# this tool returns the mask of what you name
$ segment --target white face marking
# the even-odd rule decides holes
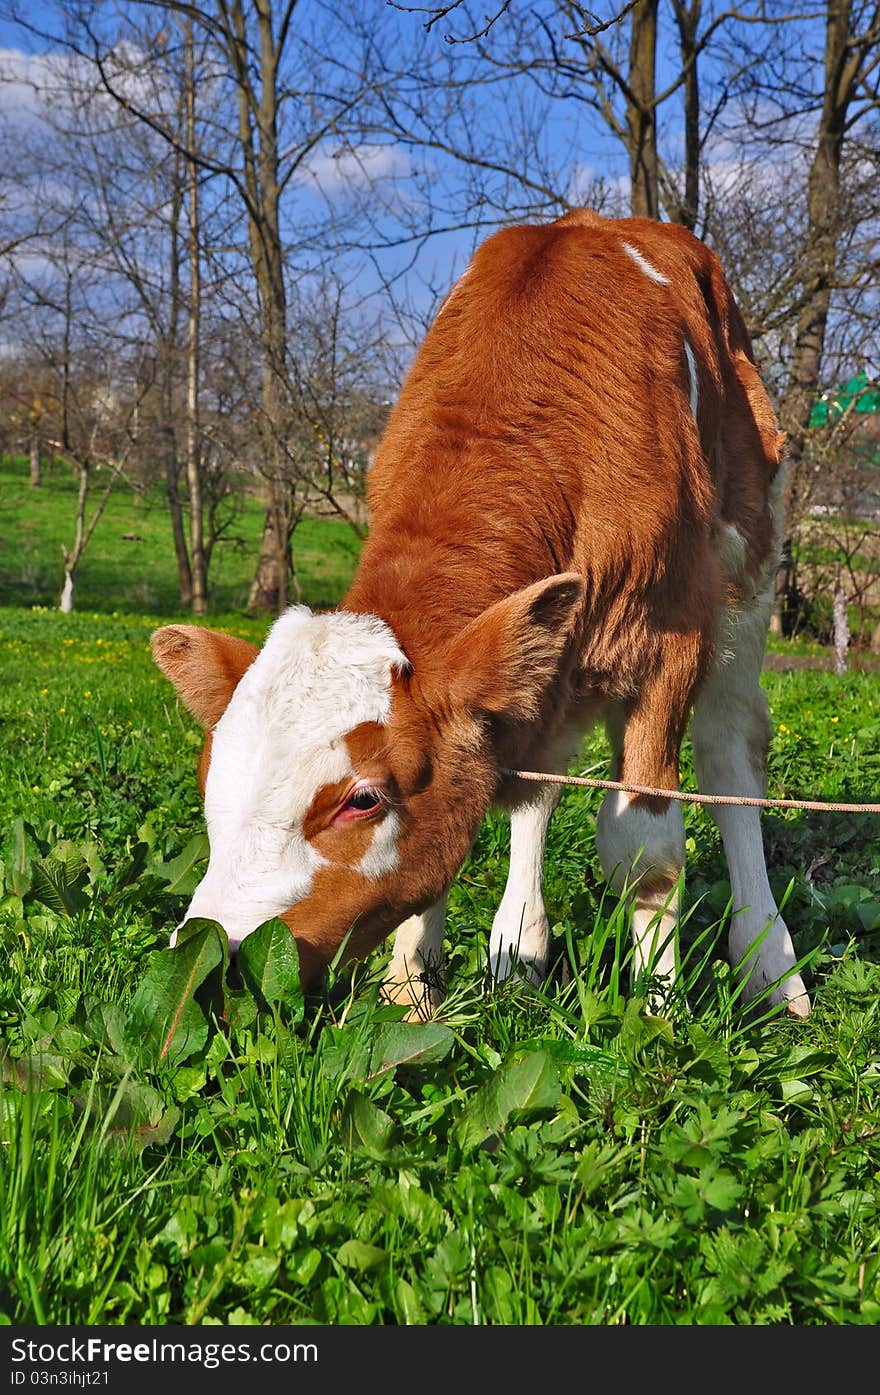
[[[214,731],[205,792],[205,812],[211,849],[210,864],[186,914],[220,920],[235,945],[262,922],[293,907],[310,892],[317,868],[325,861],[303,836],[302,822],[318,789],[355,775],[344,736],[363,722],[386,723],[391,713],[392,673],[407,668],[407,661],[388,626],[376,617],[343,612],[314,616],[306,607],[293,607],[275,622],[260,654],[242,678]],[[377,839],[360,864],[366,876],[378,876],[393,866],[392,852],[396,855],[396,815],[388,814],[376,830]]]
[[[376,826],[371,846],[357,864],[357,870],[369,880],[376,880],[399,865],[399,850],[398,846],[399,818],[395,810],[388,810],[381,821]]]
[[[699,393],[699,384],[695,356],[689,343],[686,338],[683,343],[690,381],[690,405],[692,414],[696,423],[698,417]]]

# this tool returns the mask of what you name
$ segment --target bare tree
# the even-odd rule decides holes
[[[788,12],[780,5],[767,5],[766,17],[774,21],[774,46],[757,49],[743,29],[736,36],[738,139],[745,160],[764,163],[753,190],[775,216],[775,228],[751,205],[749,221],[763,225],[759,234],[752,230],[753,269],[740,262],[756,308],[751,320],[759,351],[777,388],[781,424],[786,432],[790,465],[785,505],[786,529],[783,565],[778,576],[775,630],[784,630],[784,616],[796,610],[798,531],[806,522],[816,473],[833,471],[834,463],[811,430],[811,417],[821,394],[877,348],[877,230],[880,217],[877,170],[880,57],[880,13],[875,0],[828,0],[815,19]],[[732,212],[733,221],[742,223],[748,198]],[[722,244],[727,236],[719,218],[713,225]],[[731,200],[721,201],[730,215]]]
[[[40,284],[31,283],[25,287],[18,303],[29,319],[32,356],[37,362],[36,377],[43,384],[44,402],[41,424],[47,449],[71,469],[77,485],[71,545],[62,544],[63,580],[59,595],[59,610],[73,611],[76,573],[116,483],[123,472],[132,445],[141,392],[135,363],[118,364],[114,374],[108,374],[103,360],[105,347],[82,331],[81,302],[84,274],[80,251],[66,237],[53,245],[51,264],[46,257]]]
[[[657,218],[664,216],[693,228],[699,224],[703,155],[719,113],[728,99],[730,75],[713,62],[711,101],[704,101],[706,59],[712,57],[724,27],[744,18],[735,8],[711,8],[701,0],[669,0],[670,17],[658,0],[632,0],[590,8],[573,0],[542,0],[526,5],[503,4],[481,27],[472,9],[461,0],[458,5],[428,6],[396,5],[413,14],[428,14],[425,29],[456,16],[462,31],[445,33],[448,42],[469,47],[496,81],[528,85],[550,102],[554,111],[579,121],[579,159],[583,160],[587,149],[609,132],[625,156],[628,179],[627,202],[631,213]],[[562,183],[553,192],[567,203],[577,191]],[[671,62],[671,40],[678,49],[678,63]],[[661,39],[665,57],[660,77]]]

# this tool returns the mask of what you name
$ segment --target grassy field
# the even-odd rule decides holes
[[[169,516],[163,496],[156,491],[136,493],[119,483],[113,491],[76,574],[76,608],[85,611],[140,613],[168,617],[181,612]],[[76,512],[76,484],[69,470],[60,462],[44,462],[44,487],[31,489],[26,459],[5,457],[0,462],[0,604],[56,607],[63,580],[62,545],[72,547]],[[337,602],[355,566],[360,544],[352,529],[342,521],[305,517],[295,534],[295,564],[309,590],[308,602],[323,607]],[[211,558],[210,611],[213,616],[241,612],[245,607],[257,555],[264,512],[257,498],[249,498],[235,518]],[[103,481],[98,473],[91,496],[99,498]]]
[[[53,483],[36,502],[19,477],[3,495],[0,609],[0,1033],[0,1315],[11,1324],[876,1324],[880,1319],[880,847],[873,817],[778,812],[764,818],[772,881],[805,964],[815,1011],[805,1026],[742,1010],[722,952],[729,889],[715,829],[701,809],[688,806],[684,992],[663,1017],[650,1015],[630,978],[626,913],[603,884],[593,841],[597,794],[568,791],[553,822],[547,856],[547,897],[557,961],[544,991],[483,993],[487,932],[507,874],[507,824],[490,814],[449,899],[450,996],[435,1024],[410,1028],[378,995],[387,948],[303,998],[287,944],[271,925],[254,937],[238,983],[226,979],[222,935],[205,923],[173,952],[165,948],[207,853],[194,769],[201,735],[149,658],[148,632],[175,611],[162,516],[121,494],[83,562],[78,614],[51,611],[54,582],[25,595],[24,561],[50,575],[67,495]],[[777,796],[876,801],[880,760],[876,675],[773,671],[764,676],[774,722],[769,791]],[[299,555],[305,599],[317,605],[337,600],[354,561],[349,532],[311,523]],[[211,623],[259,639],[266,626],[240,615],[253,553],[230,553]],[[605,748],[599,737],[586,744],[576,768],[604,773]],[[134,571],[122,532],[150,535]],[[154,587],[149,607],[135,588]]]

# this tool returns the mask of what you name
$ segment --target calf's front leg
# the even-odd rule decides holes
[[[530,785],[527,795],[510,810],[511,831],[509,871],[504,893],[493,921],[489,951],[491,979],[499,984],[515,973],[535,985],[543,981],[549,965],[550,931],[543,899],[543,861],[548,827],[561,792],[559,786],[550,783]]]
[[[392,1002],[407,1005],[406,1021],[419,1022],[428,1020],[444,997],[443,953],[446,901],[445,895],[424,912],[410,917],[398,927],[383,987],[383,995]]]

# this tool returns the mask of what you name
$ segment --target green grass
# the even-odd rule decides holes
[[[114,490],[77,569],[75,603],[78,610],[173,616],[181,611],[169,516],[163,495],[156,488],[139,494],[120,482]],[[21,456],[0,459],[0,604],[56,607],[63,580],[62,545],[72,546],[76,511],[76,482],[63,462],[44,462],[44,483],[40,489],[30,488],[27,461]],[[338,603],[355,565],[361,544],[344,520],[305,517],[294,534],[294,559],[308,592],[302,598],[318,608]],[[217,547],[211,562],[209,608],[211,616],[244,612],[253,575],[264,511],[257,496],[249,496]],[[103,479],[97,474],[93,493],[99,497]]]
[[[630,975],[627,915],[603,884],[593,841],[597,792],[565,792],[548,840],[546,898],[554,935],[555,965],[544,990],[483,992],[488,929],[507,874],[507,822],[490,814],[449,898],[450,995],[436,1025],[410,1029],[378,995],[387,947],[303,1000],[277,941],[233,984],[226,980],[218,933],[207,925],[172,953],[165,948],[207,851],[194,772],[201,736],[149,658],[148,631],[174,610],[141,614],[121,603],[68,616],[14,604],[0,610],[0,1034],[0,1315],[14,1324],[876,1324],[880,1318],[880,873],[875,818],[774,812],[764,819],[774,889],[785,908],[813,995],[814,1016],[801,1026],[741,1008],[722,950],[729,889],[715,829],[702,809],[686,806],[688,854],[682,998],[657,1018]],[[809,672],[764,674],[773,720],[771,795],[875,801],[880,771],[876,677]],[[266,625],[218,610],[210,622],[260,639]],[[588,741],[577,767],[604,773],[604,743]],[[303,564],[307,599],[330,588]],[[694,787],[686,748],[684,784]]]

